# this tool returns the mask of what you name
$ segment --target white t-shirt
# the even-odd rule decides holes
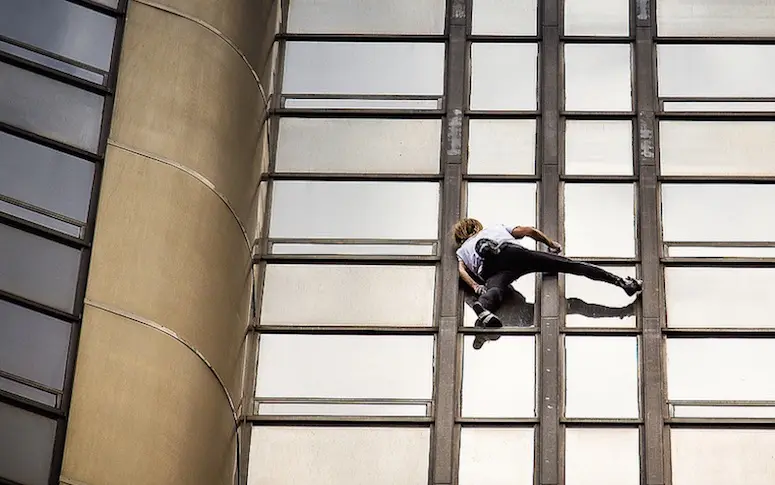
[[[489,227],[485,228],[465,241],[457,251],[456,254],[459,260],[463,262],[469,270],[478,275],[482,274],[481,273],[483,259],[476,253],[476,243],[482,239],[489,239],[499,243],[506,241],[512,242],[516,244],[517,240],[512,236],[511,232],[515,226],[508,226],[500,224]]]

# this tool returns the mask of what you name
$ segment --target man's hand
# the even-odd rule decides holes
[[[555,241],[550,241],[550,243],[548,246],[548,250],[549,252],[554,254],[558,254],[562,252],[562,246],[558,243]]]
[[[486,287],[483,285],[479,284],[474,288],[474,292],[475,292],[477,296],[482,296],[486,291]]]

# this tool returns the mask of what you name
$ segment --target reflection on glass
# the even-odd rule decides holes
[[[631,48],[629,44],[566,44],[564,60],[565,64],[565,111],[632,111],[631,63]]]
[[[73,3],[59,0],[4,0],[0,5],[0,34],[13,39],[97,68],[107,72],[110,66],[116,22],[113,18]]]
[[[7,64],[0,63],[0,78],[2,82],[0,93],[0,121],[4,122],[49,138],[92,152],[97,151],[101,126],[104,100],[101,96]]]
[[[278,398],[287,397],[331,398],[354,398],[375,399],[382,398],[427,399],[431,398],[433,377],[434,341],[433,336],[347,335],[302,335],[268,334],[260,336],[256,397]]]
[[[319,42],[287,42],[282,93],[370,95],[368,94],[412,95],[439,95],[443,92],[444,76],[444,59],[445,45],[440,43]]]
[[[443,34],[445,21],[445,0],[393,0],[389,2],[382,0],[292,0],[289,7],[287,26],[287,31],[291,33],[389,34]]]
[[[771,314],[771,305],[772,285],[775,280],[775,268],[732,268],[718,267],[708,268],[686,267],[666,267],[665,272],[665,292],[667,308],[667,326],[675,328],[754,328],[775,327],[775,321]]]
[[[774,461],[772,451],[775,447],[775,430],[767,429],[674,429],[670,429],[672,485],[694,485],[698,483],[705,485],[728,485],[734,483],[756,485],[770,485],[775,477]]]
[[[472,110],[526,110],[533,111],[537,109],[537,68],[538,48],[537,44],[517,44],[473,43],[471,47],[471,83],[470,106]]]
[[[575,175],[633,175],[633,129],[632,122],[627,120],[567,120],[565,138],[565,173]]]
[[[312,427],[296,426],[257,426],[252,429],[250,448],[248,482],[252,485],[289,485],[308,484],[331,485],[394,485],[398,484],[423,485],[428,483],[430,447],[430,429],[414,427],[346,427],[316,426]]]
[[[85,69],[37,52],[31,51],[7,42],[0,41],[0,49],[2,51],[28,60],[81,78],[99,84],[103,84],[106,80],[106,74],[102,74]]]
[[[535,174],[536,136],[536,120],[495,120],[473,119],[469,121],[468,138],[468,162],[467,171],[471,174]]]
[[[659,96],[664,97],[775,97],[775,84],[770,81],[775,75],[775,45],[736,45],[732,44],[700,45],[663,44],[657,45]]]
[[[567,183],[564,188],[565,253],[569,256],[602,257],[635,257],[635,231],[634,184],[595,184]]]
[[[327,173],[439,173],[441,143],[441,121],[437,119],[354,119],[280,118],[275,170],[282,172]]]
[[[750,176],[763,175],[768,176],[775,175],[775,167],[772,162],[772,154],[775,150],[775,122],[762,121],[675,121],[661,120],[659,128],[660,158],[660,172],[664,175]]]
[[[635,304],[636,296],[628,296],[619,288],[609,284],[570,274],[565,274],[565,288],[566,310],[565,325],[569,327],[624,328],[632,328],[636,327]],[[606,270],[622,277],[636,277],[636,272],[634,267],[602,267]]]
[[[703,401],[730,400],[775,401],[775,381],[771,377],[771,371],[775,362],[775,339],[710,338],[708,339],[668,339],[666,344],[667,364],[667,392],[669,400],[692,400]]]
[[[536,274],[529,274],[519,278],[516,282],[512,283],[508,290],[503,296],[503,300],[497,314],[505,327],[530,327],[535,325],[535,296]],[[471,307],[477,297],[468,286],[463,283],[461,285],[465,292],[465,301],[463,323],[465,327],[474,327],[477,316]],[[475,338],[475,346],[481,346],[488,341],[488,336],[480,335]]]
[[[694,241],[713,241],[724,242],[749,241],[753,242],[768,241],[775,241],[775,218],[772,217],[771,208],[775,206],[775,187],[768,185],[746,184],[663,184],[661,190],[663,239],[667,242]]]
[[[307,244],[291,243],[273,243],[271,249],[271,254],[308,255],[308,254],[327,255],[383,255],[392,256],[401,255],[424,256],[431,256],[435,254],[433,244],[360,244],[338,243],[311,243]]]
[[[635,485],[640,485],[640,438],[638,429],[594,428],[567,428],[565,436],[565,485],[598,485],[602,484]]]
[[[496,345],[487,345],[477,350],[473,348],[474,336],[465,336],[463,354],[462,397],[461,416],[469,417],[535,417],[535,340],[534,336],[504,336],[499,338]]]
[[[70,313],[73,309],[81,256],[80,251],[5,225],[0,225],[0,289],[8,292]]]
[[[472,35],[521,35],[528,36],[537,34],[537,0],[473,0],[472,23]]]
[[[285,238],[352,238],[375,239],[436,239],[438,230],[439,184],[420,182],[329,182],[307,181],[276,181],[273,186],[270,237]]]
[[[261,313],[261,325],[336,325],[381,326],[433,326],[435,266],[311,265],[270,264],[266,266]]]
[[[737,36],[764,37],[775,36],[775,3],[771,0],[657,0],[657,22],[659,36],[733,37]]]
[[[463,427],[461,431],[458,480],[458,485],[479,485],[484,483],[488,485],[532,485],[534,481],[534,450],[535,430],[531,428],[514,428],[510,429],[496,428],[481,428]]]
[[[565,416],[572,418],[637,418],[639,413],[638,370],[638,343],[636,337],[583,337],[565,336],[565,370],[566,374],[565,391]]]
[[[49,475],[56,431],[56,421],[40,416],[0,402],[0,460],[0,476],[21,483],[32,485],[48,485],[49,481]]]
[[[277,403],[260,403],[258,407],[258,414],[267,415],[327,416],[428,416],[428,404],[409,404],[363,403],[357,404],[351,403]]]
[[[593,36],[627,36],[629,32],[630,17],[629,12],[629,1],[624,0],[564,0],[564,35]]]
[[[467,184],[467,216],[478,219],[485,226],[500,224],[512,226],[536,226],[537,188],[536,183],[486,183],[472,182]],[[535,249],[535,242],[531,240],[523,240],[519,243],[530,249]]]
[[[701,101],[663,101],[663,110],[667,112],[723,112],[727,111],[736,112],[764,112],[775,111],[775,103],[763,101],[752,101],[748,102],[740,101]]]

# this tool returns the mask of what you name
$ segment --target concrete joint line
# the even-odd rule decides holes
[[[59,480],[60,485],[89,485],[84,482],[77,481],[60,475]]]
[[[262,99],[265,103],[264,107],[267,108],[269,104],[269,99],[263,87],[260,79],[257,73],[253,68],[247,58],[235,43],[219,30],[210,24],[202,20],[167,6],[152,1],[144,0],[131,0],[137,3],[166,12],[179,17],[193,22],[208,30],[220,38],[232,48],[242,59],[250,71],[258,86]]]
[[[179,163],[164,159],[155,155],[132,148],[122,144],[112,139],[108,139],[108,144],[119,149],[162,163],[182,171],[197,180],[219,197],[226,206],[239,226],[247,246],[249,252],[252,252],[252,244],[248,235],[245,227],[236,212],[233,206],[225,195],[218,191],[213,183],[203,175]]]
[[[202,353],[190,343],[181,337],[174,331],[157,323],[119,309],[102,304],[89,299],[85,299],[85,305],[122,317],[153,329],[172,338],[187,348],[197,356],[207,367],[218,382],[222,391],[227,399],[235,424],[235,430],[239,433],[239,420],[233,400],[225,384],[219,374]]]

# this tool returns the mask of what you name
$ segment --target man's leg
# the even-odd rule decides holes
[[[495,314],[502,302],[505,294],[510,284],[517,279],[520,275],[517,273],[509,271],[498,271],[486,278],[485,283],[485,292],[479,296],[478,300],[471,305],[478,317],[476,325],[491,328],[498,328],[503,326],[502,322]]]

